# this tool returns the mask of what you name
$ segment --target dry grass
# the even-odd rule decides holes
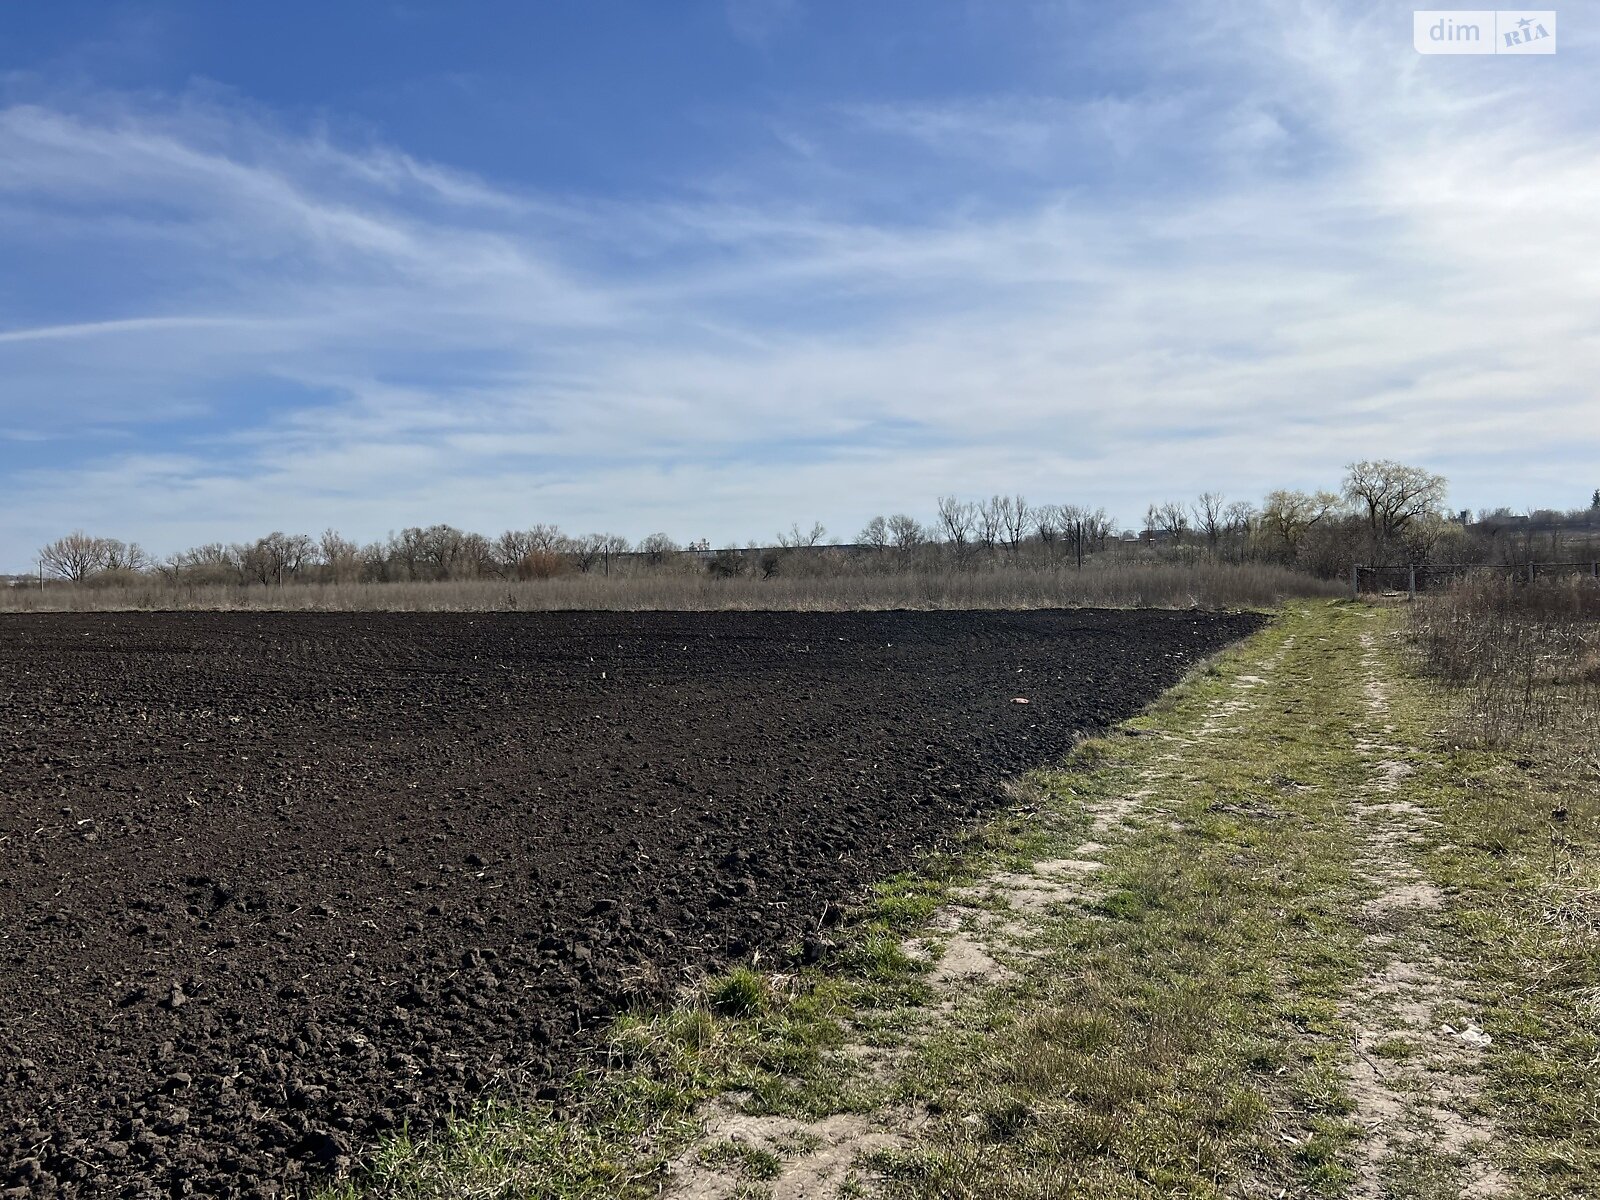
[[[1416,603],[1411,610],[1411,633],[1425,669],[1462,694],[1462,730],[1470,739],[1486,745],[1513,746],[1549,741],[1562,731],[1575,735],[1574,746],[1588,745],[1600,714],[1600,585],[1589,579],[1574,577],[1531,584],[1496,578],[1469,579]]]
[[[226,610],[235,609],[359,611],[741,610],[1018,609],[1079,606],[1146,607],[1270,607],[1287,598],[1338,595],[1342,585],[1271,565],[1120,563],[1101,566],[1090,563],[1084,570],[1008,568],[971,572],[871,574],[808,578],[729,579],[665,572],[614,577],[592,574],[523,581],[486,580],[402,583],[312,583],[277,586],[183,585],[158,580],[110,587],[15,588],[0,593],[0,611]]]

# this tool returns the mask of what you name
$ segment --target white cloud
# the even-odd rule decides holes
[[[1197,6],[1181,37],[1152,27],[1123,33],[1154,64],[1182,49],[1185,70],[1127,97],[1012,97],[854,108],[796,132],[825,191],[761,189],[769,163],[746,163],[740,202],[581,203],[522,194],[382,148],[351,150],[320,134],[298,138],[216,104],[168,110],[11,108],[0,115],[0,204],[33,235],[62,247],[109,242],[150,276],[77,312],[0,329],[0,418],[14,444],[59,449],[85,426],[135,435],[131,448],[96,439],[0,482],[8,515],[0,562],[20,567],[40,539],[79,525],[171,550],[195,541],[333,524],[364,537],[434,519],[491,529],[538,520],[738,542],[818,517],[842,535],[881,509],[927,510],[935,493],[1019,488],[1037,499],[1088,499],[1135,521],[1148,501],[1215,488],[1250,497],[1276,485],[1328,485],[1354,457],[1416,459],[1452,475],[1460,504],[1578,504],[1599,481],[1568,474],[1600,451],[1600,226],[1600,135],[1573,114],[1594,103],[1539,76],[1550,61],[1419,60],[1399,25],[1331,19],[1328,5],[1257,7],[1248,21]],[[944,165],[950,196],[921,197],[914,218],[864,218],[838,163],[885,151],[886,140]],[[1139,185],[1088,187],[1077,170],[1050,187],[970,204],[987,171],[1027,169],[1048,183],[1055,158],[1079,151],[1140,166]],[[240,380],[277,396],[257,415],[237,411]],[[159,453],[139,433],[143,418],[163,422]],[[216,419],[182,425],[199,404]]]

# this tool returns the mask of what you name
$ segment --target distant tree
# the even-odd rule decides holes
[[[1018,494],[1010,497],[996,497],[1001,531],[1014,559],[1019,554],[1021,544],[1032,522],[1032,511],[1024,496]]]
[[[1289,490],[1278,490],[1267,494],[1259,519],[1260,536],[1268,540],[1270,551],[1292,560],[1297,557],[1306,535],[1338,509],[1340,497],[1326,490],[1313,493]]]
[[[529,529],[526,535],[532,549],[553,553],[560,553],[569,550],[572,540],[555,525],[547,524],[538,524]]]
[[[481,534],[473,532],[466,534],[461,541],[451,577],[479,579],[487,577],[497,573],[492,544]]]
[[[1592,510],[1600,510],[1600,488],[1596,488],[1593,494],[1590,506]]]
[[[1225,517],[1226,503],[1225,497],[1220,493],[1208,491],[1201,494],[1191,511],[1194,519],[1195,526],[1205,538],[1208,548],[1215,551],[1226,529]]]
[[[1060,513],[1060,506],[1051,504],[1037,506],[1033,512],[1033,522],[1035,531],[1040,541],[1047,549],[1052,548],[1060,537],[1062,532]]]
[[[105,570],[115,572],[138,572],[148,569],[151,565],[151,559],[137,543],[125,543],[115,539],[101,539],[103,561]]]
[[[516,530],[507,530],[498,536],[491,544],[491,556],[496,574],[509,578],[516,575],[519,565],[533,549],[532,541],[527,532]]]
[[[882,515],[878,515],[869,520],[858,535],[857,540],[859,544],[880,550],[884,549],[889,545],[891,538],[888,522]]]
[[[639,544],[638,550],[646,556],[646,561],[652,566],[661,564],[668,555],[678,552],[679,546],[670,536],[663,532],[647,535]]]
[[[467,555],[467,533],[449,524],[436,524],[419,530],[411,531],[416,550],[413,566],[419,578],[443,580],[466,576],[464,565]]]
[[[240,563],[242,572],[247,579],[267,585],[281,585],[296,575],[314,554],[314,544],[309,536],[304,534],[288,534],[275,531],[252,544],[234,546],[234,552]]]
[[[953,495],[940,498],[937,503],[939,520],[944,540],[952,547],[958,558],[964,557],[975,530],[979,514],[973,504],[959,500]]]
[[[976,531],[979,541],[986,550],[993,551],[1002,534],[1004,520],[1002,511],[1007,501],[1002,496],[995,495],[986,501],[978,502],[975,506],[977,521]]]
[[[172,555],[163,568],[163,573],[175,581],[207,584],[234,584],[242,581],[242,565],[236,548],[219,543],[211,543]]]
[[[1345,497],[1365,515],[1374,548],[1381,552],[1396,541],[1414,521],[1438,513],[1448,490],[1445,478],[1421,468],[1386,460],[1351,463],[1342,488]]]
[[[574,562],[580,573],[588,573],[604,558],[607,535],[599,533],[593,533],[572,539],[572,553]]]
[[[1229,503],[1223,512],[1223,524],[1225,533],[1241,538],[1249,534],[1258,516],[1254,505],[1247,501],[1235,501]]]
[[[888,528],[890,539],[896,549],[905,552],[915,549],[926,540],[927,535],[921,523],[913,517],[904,513],[896,513],[888,518]]]
[[[1164,530],[1175,544],[1182,544],[1183,536],[1189,528],[1189,516],[1183,505],[1170,501],[1158,506],[1152,505],[1150,511],[1152,519],[1152,527]]]
[[[1091,534],[1090,522],[1091,516],[1090,512],[1086,507],[1074,504],[1063,504],[1057,508],[1057,517],[1063,541],[1072,549],[1077,566],[1081,568],[1085,552],[1090,544]]]
[[[812,548],[817,546],[826,535],[826,527],[819,521],[814,523],[809,531],[802,531],[797,522],[793,523],[788,533],[781,532],[777,535],[778,545],[787,548]]]
[[[1104,550],[1104,544],[1114,522],[1105,512],[1103,508],[1090,509],[1086,506],[1066,504],[1055,507],[1054,517],[1061,539],[1066,546],[1071,548],[1077,566],[1081,569],[1086,553],[1096,548]]]
[[[319,547],[321,559],[333,581],[340,583],[354,581],[360,577],[362,566],[359,546],[330,527],[320,536]]]
[[[71,583],[82,583],[91,575],[106,568],[106,539],[91,537],[80,529],[42,548],[38,553],[42,568]]]
[[[1088,513],[1085,519],[1088,544],[1101,552],[1106,549],[1106,544],[1116,525],[1115,517],[1108,514],[1103,507],[1098,507]]]

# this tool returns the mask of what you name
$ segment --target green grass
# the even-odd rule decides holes
[[[1259,1186],[1335,1196],[1349,1179],[1337,1156],[1349,1137],[1336,1004],[1359,970],[1356,932],[1342,917],[1359,899],[1342,799],[1364,769],[1354,752],[1336,749],[1362,713],[1359,688],[1311,634],[1326,631],[1344,647],[1356,631],[1354,615],[1333,607],[1292,615],[1191,680],[1117,735],[1084,746],[1070,769],[1037,777],[1051,804],[1068,815],[1106,808],[1131,792],[1148,791],[1141,808],[1153,815],[1105,853],[1100,900],[1049,920],[1028,968],[930,1041],[908,1089],[941,1118],[932,1133],[910,1151],[876,1157],[896,1196],[985,1197],[1231,1195]],[[1254,698],[1253,718],[1228,738],[1226,754],[1192,752],[1180,739],[1193,739],[1245,667],[1277,653],[1292,636],[1297,646]],[[1070,853],[1081,832],[1073,829],[1040,850],[1042,857]]]

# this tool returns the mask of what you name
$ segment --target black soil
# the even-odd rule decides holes
[[[1198,657],[1257,628],[1257,616],[1165,612],[1054,611],[1021,613],[693,614],[162,614],[22,616],[0,620],[0,1195],[270,1195],[298,1190],[404,1123],[419,1133],[487,1088],[526,1092],[568,1066],[610,1012],[711,968],[806,942],[822,916],[1002,802],[1001,780],[1060,757],[1081,733],[1104,728],[1150,702]]]

